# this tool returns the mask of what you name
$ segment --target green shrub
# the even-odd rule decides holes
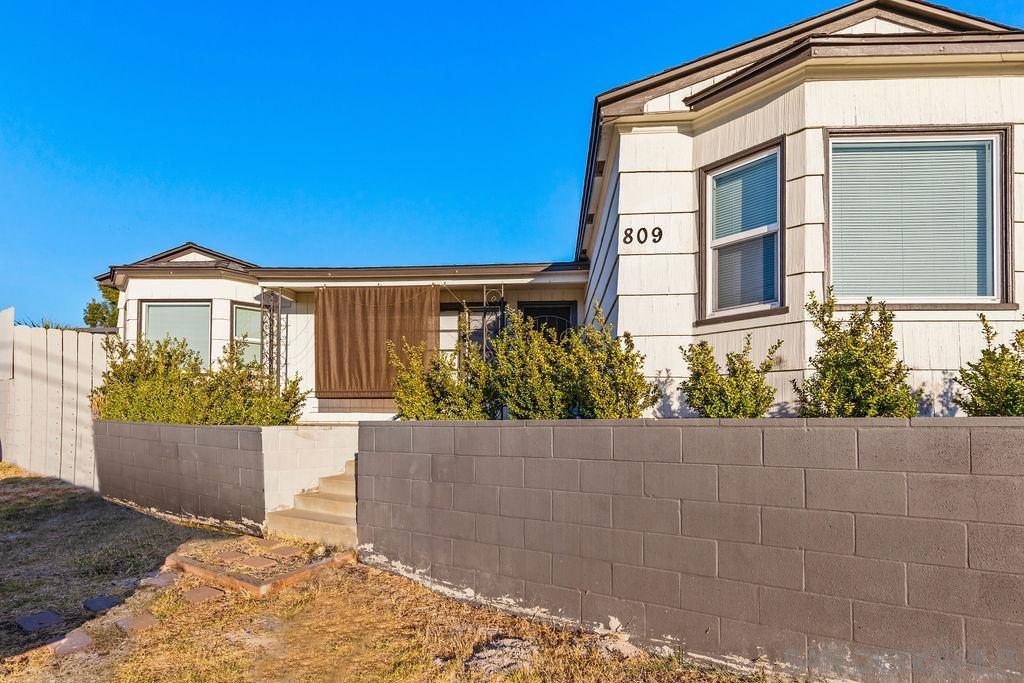
[[[531,320],[515,309],[508,315],[507,324],[492,341],[489,379],[496,399],[505,408],[510,419],[562,419],[573,416],[574,401],[573,390],[575,384],[565,337],[559,338],[553,327],[536,328]]]
[[[205,425],[288,425],[297,421],[308,392],[299,391],[299,378],[288,379],[281,388],[275,379],[265,371],[259,361],[244,361],[244,340],[235,340],[225,346],[223,355],[211,370],[205,369],[199,356],[180,340],[172,340],[127,342],[111,334],[104,342],[109,367],[103,374],[103,385],[93,392],[93,407],[101,419],[113,420]]]
[[[482,348],[468,337],[467,315],[461,318],[458,355],[426,351],[425,347],[404,345],[400,354],[394,346],[389,347],[390,363],[396,368],[395,397],[399,419],[492,419],[505,414],[511,419],[636,418],[660,400],[660,390],[642,376],[643,356],[636,352],[631,336],[616,337],[598,308],[593,326],[571,330],[560,336],[550,327],[535,328],[534,322],[517,311],[509,312],[506,326],[490,342],[487,359]]]
[[[724,375],[715,359],[714,350],[706,340],[680,349],[691,374],[680,384],[687,403],[700,417],[721,418],[758,418],[764,415],[773,403],[776,390],[765,379],[774,364],[774,356],[782,344],[781,340],[776,341],[768,350],[765,358],[756,366],[751,358],[751,335],[747,334],[742,352],[731,352],[726,354],[726,370]]]
[[[644,411],[657,405],[662,395],[658,386],[645,378],[643,372],[644,355],[637,352],[631,335],[627,332],[620,337],[614,334],[600,307],[595,304],[595,314],[591,326],[577,329],[566,337],[576,416],[588,419],[639,419]]]
[[[800,415],[807,417],[911,417],[917,415],[917,405],[921,392],[912,390],[905,382],[910,369],[897,358],[897,344],[893,337],[894,314],[887,310],[884,303],[874,304],[869,297],[863,307],[855,307],[847,320],[836,320],[835,315],[835,300],[830,288],[823,301],[818,301],[812,292],[806,309],[814,325],[820,333],[816,353],[809,361],[814,374],[801,385],[794,380],[793,386],[797,396]]]
[[[960,368],[957,380],[968,392],[956,391],[953,402],[971,416],[1024,416],[1024,329],[1015,331],[1011,345],[995,344],[997,333],[983,314],[979,314],[986,343],[979,360]]]
[[[486,373],[487,367],[478,351],[465,342],[459,344],[466,347],[460,355],[435,350],[428,353],[424,342],[413,347],[404,341],[401,355],[392,342],[388,343],[389,361],[396,370],[394,394],[398,418],[404,420],[478,420],[493,419],[496,409],[487,392]]]

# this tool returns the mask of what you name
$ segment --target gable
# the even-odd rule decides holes
[[[254,264],[191,242],[187,242],[178,246],[132,263],[133,266],[154,265],[173,263],[199,265],[204,264],[243,269],[258,267]]]
[[[207,253],[196,250],[190,250],[180,254],[160,260],[162,262],[212,262],[216,260]]]
[[[721,80],[724,74],[738,71],[812,36],[838,34],[942,33],[976,31],[1005,31],[1014,28],[917,0],[858,0],[839,8],[774,31],[659,73],[610,90],[596,97],[601,114],[614,116],[638,114],[648,111],[665,111],[665,109],[647,109],[645,105],[650,101],[687,88],[692,92]]]
[[[892,20],[881,17],[875,17],[833,32],[837,35],[860,34],[893,34],[925,32],[935,32],[933,30],[912,27]]]

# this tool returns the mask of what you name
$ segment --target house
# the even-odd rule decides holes
[[[659,414],[686,413],[673,384],[684,372],[678,346],[707,339],[720,354],[739,349],[748,332],[759,354],[777,338],[784,341],[771,382],[778,387],[778,412],[791,409],[790,380],[803,378],[816,336],[804,310],[809,295],[832,285],[843,309],[873,297],[897,312],[896,335],[914,385],[926,389],[925,414],[951,411],[952,376],[963,363],[978,357],[982,341],[977,316],[983,311],[1004,334],[1020,325],[1019,292],[1024,285],[1024,237],[1014,230],[1024,222],[1024,34],[1014,28],[917,0],[861,0],[600,94],[595,100],[575,258],[571,263],[401,268],[265,268],[190,243],[131,265],[113,267],[99,278],[122,289],[119,330],[124,337],[182,335],[202,353],[212,355],[230,336],[258,332],[281,347],[274,359],[289,376],[298,372],[317,393],[304,420],[340,420],[391,411],[386,389],[379,387],[381,326],[369,340],[357,311],[381,311],[405,301],[391,322],[430,309],[417,334],[451,347],[459,300],[472,304],[478,328],[494,330],[502,305],[553,319],[586,322],[592,301],[599,301],[618,331],[631,331],[646,359],[646,373],[669,389]],[[423,298],[418,310],[408,298]]]

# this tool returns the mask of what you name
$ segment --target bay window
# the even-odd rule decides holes
[[[236,304],[232,306],[233,312],[232,328],[234,340],[243,343],[243,359],[247,362],[259,361],[261,356],[261,308]]]
[[[211,347],[211,304],[207,302],[161,302],[143,304],[144,337],[149,340],[158,341],[168,338],[184,340],[190,349],[199,355],[204,365],[209,367]]]
[[[998,136],[978,135],[916,137],[835,138],[831,143],[831,194],[830,207],[831,281],[838,301],[861,302],[868,296],[891,302],[965,302],[998,300],[1000,250],[998,231],[1000,173]]]

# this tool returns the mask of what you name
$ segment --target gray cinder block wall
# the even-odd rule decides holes
[[[1024,419],[933,418],[909,420],[674,420],[459,423],[360,423],[357,466],[358,528],[363,561],[405,572],[429,584],[471,593],[478,600],[542,612],[571,624],[618,629],[649,645],[663,645],[740,664],[766,663],[790,673],[858,679],[877,676],[897,680],[1003,679],[1024,669]]]
[[[190,515],[251,526],[262,525],[267,511],[291,506],[294,494],[316,487],[319,477],[342,473],[347,461],[354,457],[357,437],[356,425],[303,425],[286,427],[196,426],[122,422],[97,420],[94,424],[98,489],[101,494],[170,513]]]

